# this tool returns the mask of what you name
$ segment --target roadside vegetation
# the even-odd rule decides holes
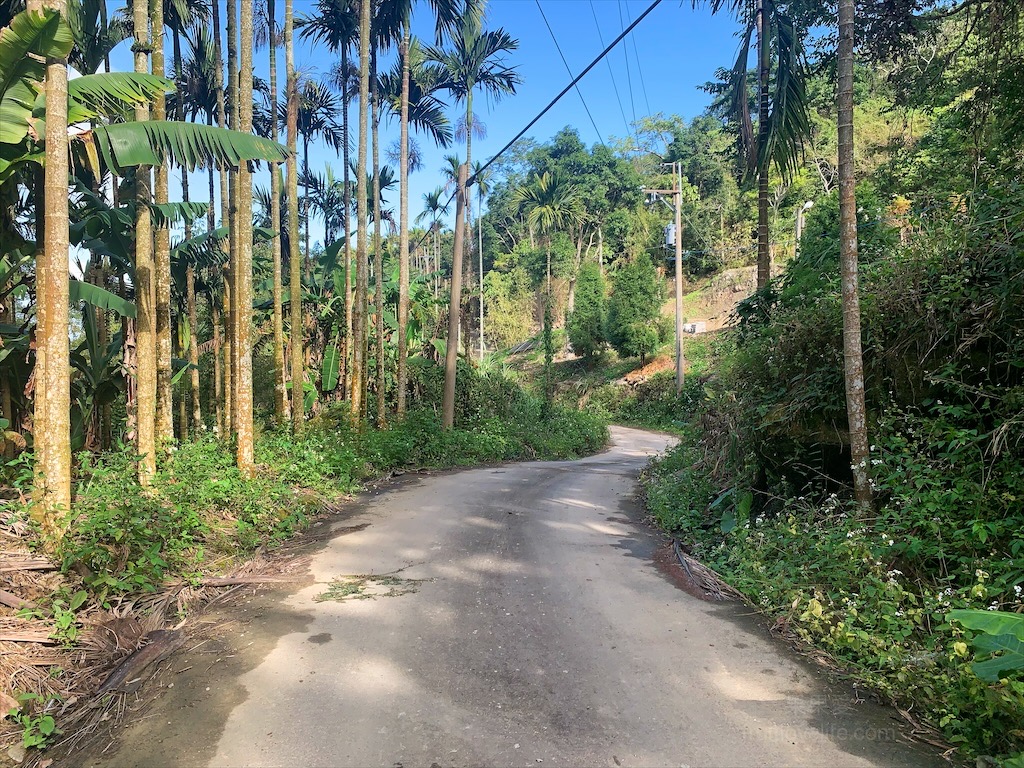
[[[681,445],[653,466],[646,480],[646,499],[653,517],[696,558],[711,567],[770,619],[776,630],[826,654],[834,667],[881,696],[966,759],[985,758],[1006,766],[1024,765],[1024,506],[1024,434],[1022,430],[1024,285],[1023,213],[1020,176],[1018,84],[982,89],[981,80],[1005,76],[1009,61],[1020,62],[1020,18],[1014,15],[1003,62],[982,52],[993,18],[978,16],[979,30],[954,16],[921,33],[940,51],[942,88],[899,56],[885,59],[894,70],[886,82],[858,69],[860,134],[876,136],[858,174],[858,240],[872,503],[868,508],[854,500],[844,374],[838,197],[822,172],[820,149],[829,139],[827,101],[815,101],[822,83],[811,81],[812,126],[807,163],[794,182],[809,201],[798,252],[770,282],[736,305],[730,326],[707,347],[706,367],[690,376],[681,398],[653,381],[620,397],[619,419],[649,413],[682,435]],[[918,125],[901,139],[891,129],[894,114]]]

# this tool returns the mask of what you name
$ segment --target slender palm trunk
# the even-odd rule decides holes
[[[406,410],[407,364],[407,330],[409,311],[410,250],[409,233],[409,109],[410,69],[409,52],[411,39],[410,30],[406,24],[400,52],[402,63],[402,81],[400,127],[400,222],[399,245],[399,296],[397,320],[398,347],[397,352],[397,389],[396,412],[400,418]]]
[[[188,340],[185,336],[185,331],[182,327],[185,321],[180,312],[172,325],[172,355],[181,360],[185,345]],[[177,437],[183,441],[188,435],[188,413],[185,397],[180,395],[177,399]]]
[[[854,0],[839,0],[838,100],[838,139],[840,190],[840,241],[845,380],[855,498],[863,509],[870,508],[872,499],[862,347],[858,277],[858,245],[854,167],[854,104],[853,97],[854,75],[854,33],[855,13]]]
[[[297,147],[298,89],[294,58],[294,37],[293,0],[286,0],[285,13],[286,98],[287,102],[286,123],[286,138],[289,157],[286,163],[286,190],[288,210],[289,244],[290,298],[289,342],[291,355],[291,381],[292,385],[291,412],[294,435],[301,435],[305,424],[303,383],[304,384],[301,268],[299,249]]]
[[[139,483],[148,486],[156,470],[156,405],[157,387],[156,354],[156,314],[155,269],[151,218],[149,209],[151,176],[149,167],[139,167],[136,171],[137,199],[135,229],[135,286],[137,311],[136,328],[136,451],[141,458],[139,465]],[[135,37],[134,69],[140,73],[149,73],[149,11],[146,0],[133,0],[133,17]],[[149,105],[140,105],[135,108],[135,120],[146,122],[149,118]]]
[[[756,15],[758,46],[759,115],[758,120],[758,153],[763,152],[768,137],[769,109],[770,52],[767,38],[769,33],[764,4],[764,0],[756,0]],[[758,231],[757,266],[757,289],[764,288],[771,280],[771,257],[769,239],[769,186],[768,161],[766,157],[758,163]]]
[[[352,257],[351,240],[351,201],[349,151],[349,108],[348,46],[344,45],[341,51],[341,64],[343,73],[342,86],[342,123],[344,147],[343,180],[344,261],[345,319],[345,329],[344,352],[342,359],[344,366],[341,378],[341,390],[347,393],[352,367],[353,306],[351,264]]]
[[[213,343],[213,351],[212,356],[214,380],[213,393],[213,407],[215,415],[215,424],[218,434],[223,435],[224,425],[224,420],[222,404],[223,400],[223,386],[221,356],[222,348],[220,307],[211,290],[207,295],[212,327]],[[215,197],[215,174],[212,165],[208,172],[209,186],[209,205],[207,215],[207,226],[208,232],[214,232],[216,228]],[[213,123],[213,113],[208,114],[208,125]]]
[[[372,77],[371,82],[371,96],[373,152],[372,158],[373,168],[373,183],[372,187],[374,227],[373,240],[375,283],[375,354],[376,420],[378,427],[383,427],[385,422],[384,324],[383,287],[383,263],[381,227],[380,180],[379,146],[380,142],[379,123],[380,106],[379,101],[376,51],[371,56]]]
[[[459,167],[457,182],[457,211],[454,238],[451,286],[449,304],[449,321],[445,362],[445,376],[442,409],[442,428],[447,430],[453,428],[456,385],[458,336],[461,295],[461,273],[464,235],[466,228],[464,213],[466,198],[466,182],[468,175],[468,164]]]
[[[198,343],[198,319],[195,288],[195,267],[188,263],[186,270],[186,308],[189,326],[188,352],[190,368],[189,385],[193,431],[198,434],[202,427],[202,416],[201,411]],[[173,38],[173,48],[175,72],[182,73],[182,62],[180,38],[182,32],[175,28]],[[190,200],[188,170],[182,167],[182,198],[185,203]],[[185,121],[184,99],[178,98],[176,116],[179,121]],[[186,241],[192,237],[191,221],[186,219],[184,234]],[[186,434],[184,428],[180,434],[184,438]],[[212,196],[210,210],[212,213]]]
[[[308,281],[312,275],[312,264],[310,242],[309,190],[308,179],[309,181],[309,134],[303,134],[303,163],[305,178],[303,201],[302,207],[303,211],[302,215],[304,227],[304,250],[303,254],[304,258],[305,272]]]
[[[463,259],[464,270],[463,283],[469,291],[473,285],[472,272],[472,240],[471,199],[467,193],[464,216],[467,230],[469,234],[467,249],[471,257]],[[471,297],[466,295],[466,306],[461,308],[460,314],[462,323],[461,339],[464,346],[467,362],[472,361],[471,324]],[[466,156],[467,174],[471,164],[471,149],[473,129],[473,121],[472,104],[473,100],[472,85],[469,86],[467,97],[466,132],[467,147]]]
[[[367,132],[369,116],[369,81],[371,14],[371,0],[360,0],[359,48],[360,81],[359,90],[359,133],[357,155],[357,251],[356,256],[357,280],[355,302],[353,314],[353,335],[354,345],[350,393],[351,413],[354,421],[361,419],[363,412],[364,365],[366,348],[365,337],[368,280],[367,275],[367,220],[368,216],[367,185]]]
[[[276,233],[272,240],[273,306],[272,310],[275,411],[277,425],[286,425],[289,421],[289,404],[287,396],[284,351],[282,251],[281,240],[281,183],[279,164],[271,165],[271,213],[272,227]],[[267,13],[270,27],[269,42],[269,75],[271,140],[278,141],[277,39],[275,0],[267,0]]]
[[[219,424],[221,437],[228,440],[233,431],[232,415],[233,409],[231,404],[233,390],[232,373],[231,289],[230,274],[231,234],[221,242],[224,258],[221,269],[222,275],[222,307],[221,318],[223,322],[222,367],[222,394],[221,401],[222,417]],[[220,19],[219,0],[212,0],[212,9],[216,66],[217,112],[218,127],[227,128],[227,115],[220,30]],[[221,218],[221,226],[231,227],[229,174],[225,166],[221,166],[219,173]]]
[[[171,361],[172,357],[171,320],[170,232],[166,217],[159,217],[155,233],[156,360],[157,387],[156,438],[158,444],[174,441],[174,422]],[[163,0],[150,0],[150,14],[152,42],[152,73],[162,78],[165,73]],[[169,202],[169,165],[166,160],[155,168],[154,202],[159,205]],[[153,119],[158,122],[167,120],[165,98],[161,93],[154,101]]]
[[[239,356],[240,342],[238,324],[239,307],[238,270],[239,237],[238,210],[238,170],[233,168],[229,170],[229,225],[231,234],[229,239],[230,257],[226,284],[230,286],[229,297],[229,310],[227,314],[227,326],[231,344],[231,414],[232,432],[237,435],[239,416]],[[227,98],[230,109],[230,126],[234,131],[239,129],[240,104],[239,91],[237,0],[227,0],[228,87]]]
[[[238,420],[236,431],[238,435],[236,461],[243,476],[251,477],[255,471],[254,452],[254,435],[252,349],[251,333],[253,296],[252,279],[253,238],[252,199],[252,181],[248,163],[243,160],[237,171],[237,200],[238,248],[236,281],[237,307],[238,380],[236,386]],[[244,133],[253,133],[253,0],[242,0],[240,18],[240,65],[238,94],[239,112],[239,130]]]
[[[57,539],[66,527],[71,507],[70,378],[68,325],[69,317],[68,253],[69,241],[67,102],[67,59],[50,59],[46,62],[46,162],[44,180],[44,200],[36,203],[47,207],[42,253],[37,256],[43,279],[37,286],[38,310],[36,336],[36,402],[46,401],[41,420],[37,411],[34,429],[36,458],[35,471],[35,495],[38,502],[34,515],[47,535]],[[66,15],[66,0],[49,0],[47,7]]]
[[[194,433],[198,433],[202,428],[202,419],[200,397],[199,360],[198,345],[198,319],[197,300],[195,288],[195,266],[189,263],[186,268],[186,308],[188,320],[188,356],[190,368],[189,386],[192,427]],[[183,171],[183,200],[187,202],[189,198],[187,171]],[[192,229],[191,224],[186,224],[184,234],[186,241],[192,237]],[[182,438],[186,437],[184,432]]]
[[[478,196],[478,210],[477,217],[478,239],[478,256],[479,268],[478,272],[479,288],[479,358],[482,363],[485,352],[484,327],[484,279],[483,256],[482,223],[482,211],[483,197],[482,192]]]

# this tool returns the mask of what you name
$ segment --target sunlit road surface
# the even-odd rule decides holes
[[[223,610],[228,626],[214,643],[174,659],[158,685],[174,683],[110,752],[85,764],[97,766],[439,766],[827,766],[910,766],[939,764],[933,753],[904,739],[891,711],[857,699],[852,687],[827,683],[824,675],[775,638],[740,603],[709,603],[683,592],[654,566],[651,555],[665,540],[641,522],[636,477],[651,456],[665,450],[670,437],[614,427],[611,450],[581,461],[527,463],[416,478],[364,499],[353,514],[334,524],[338,535],[313,554],[311,584],[291,593],[284,589]],[[339,599],[316,601],[327,592]]]

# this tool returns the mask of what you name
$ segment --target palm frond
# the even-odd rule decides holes
[[[774,162],[787,181],[799,170],[803,137],[808,136],[810,131],[805,84],[804,65],[799,37],[791,19],[786,15],[776,11],[775,18],[775,34],[777,46],[777,58],[772,108],[765,146],[759,147],[758,158],[759,165]]]
[[[89,75],[69,80],[68,85],[68,124],[74,124],[106,114],[121,114],[135,105],[148,103],[158,96],[174,91],[174,83],[169,79],[144,73],[124,72],[113,72]],[[42,93],[36,103],[37,114],[44,108]]]

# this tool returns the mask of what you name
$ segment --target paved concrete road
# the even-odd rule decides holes
[[[178,682],[157,703],[149,718],[129,729],[116,753],[86,762],[95,766],[495,766],[907,766],[937,764],[934,755],[903,740],[888,710],[855,701],[852,689],[828,685],[817,671],[772,638],[738,604],[707,604],[681,591],[657,571],[650,558],[662,539],[642,525],[635,498],[637,473],[668,441],[667,437],[616,427],[611,450],[583,461],[513,465],[426,477],[370,497],[312,560],[314,583],[292,594],[275,594],[241,607],[249,611],[206,657],[204,647],[174,661],[162,684]],[[360,574],[394,574],[392,578],[346,585],[377,597],[316,602],[335,579]]]

